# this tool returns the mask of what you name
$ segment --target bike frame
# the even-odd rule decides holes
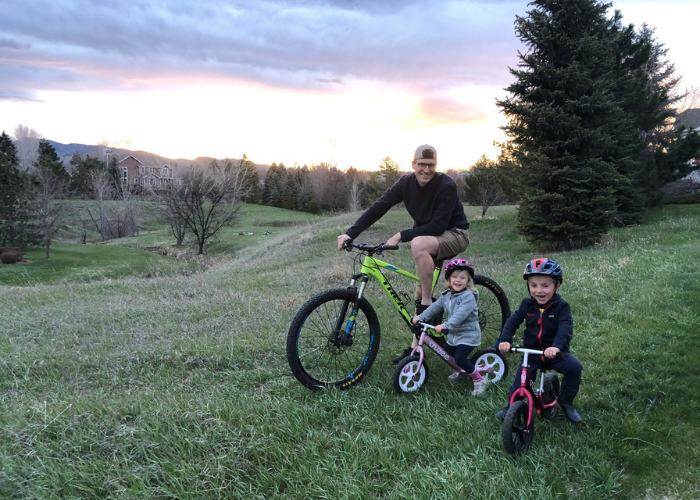
[[[412,326],[412,320],[413,316],[406,308],[397,293],[380,270],[384,269],[388,270],[417,282],[419,282],[419,278],[414,274],[404,270],[398,267],[369,255],[365,255],[360,272],[352,275],[350,283],[350,288],[357,288],[357,294],[358,300],[362,298],[366,286],[370,278],[374,278],[389,298],[408,326]],[[431,292],[434,289],[442,269],[442,261],[438,261],[434,269],[432,287]]]
[[[425,355],[423,347],[425,345],[438,355],[444,362],[457,371],[462,371],[463,369],[458,365],[453,357],[439,345],[440,344],[428,335],[428,329],[434,329],[435,326],[420,322],[419,324],[423,327],[417,346],[412,351],[411,355],[418,353],[419,359],[417,373],[419,373],[424,361]]]
[[[544,370],[540,370],[539,383],[539,387],[534,393],[531,384],[531,379],[529,373],[529,355],[543,355],[543,351],[516,347],[512,347],[510,352],[518,352],[523,354],[522,365],[520,379],[520,387],[510,396],[509,405],[512,405],[517,399],[526,399],[528,403],[528,414],[527,427],[529,428],[534,416],[535,409],[538,414],[553,407],[557,404],[557,397],[550,404],[545,404],[542,399],[544,379]]]
[[[422,331],[417,345],[413,350],[411,355],[418,354],[419,358],[418,365],[416,372],[418,374],[423,364],[425,356],[424,345],[429,348],[448,365],[456,371],[464,371],[456,362],[453,356],[448,353],[435,339],[431,337],[428,332],[429,328],[434,330],[435,326],[422,322],[417,323],[422,326]],[[484,370],[479,370],[480,373],[489,373],[493,372],[493,367],[488,367]]]

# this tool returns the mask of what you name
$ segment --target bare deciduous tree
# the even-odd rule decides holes
[[[19,161],[19,170],[26,171],[30,170],[38,155],[39,144],[42,137],[40,133],[22,124],[15,126],[14,135],[16,148]]]
[[[94,194],[94,201],[87,208],[87,212],[92,222],[103,241],[107,239],[109,234],[108,213],[106,202],[112,199],[114,191],[110,176],[106,170],[93,170],[88,173],[89,182]]]
[[[465,178],[465,186],[466,198],[468,202],[482,207],[482,217],[484,217],[488,208],[493,205],[497,204],[503,196],[503,193],[499,183],[499,178],[495,163],[482,156],[469,170]]]
[[[237,217],[241,207],[240,200],[248,194],[250,169],[243,168],[241,161],[224,160],[222,164],[215,160],[206,168],[201,168],[196,165],[183,169],[175,179],[158,194],[170,215],[171,220],[183,223],[195,237],[198,248],[198,253],[203,254],[206,243],[212,237],[223,227],[232,223]]]
[[[43,166],[36,166],[32,177],[32,181],[30,189],[31,207],[32,212],[41,232],[41,240],[45,250],[45,259],[49,261],[50,255],[50,246],[57,228],[57,224],[62,212],[62,205],[57,201],[65,195],[67,187],[65,180],[59,177],[55,171],[50,168]]]

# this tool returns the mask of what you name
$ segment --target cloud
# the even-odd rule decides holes
[[[232,4],[229,0],[151,2],[146,0],[35,0],[4,5],[0,25],[0,73],[5,93],[31,99],[36,92],[44,90],[119,89],[158,87],[209,78],[238,82],[243,81],[290,89],[322,90],[355,80],[384,81],[430,93],[464,83],[493,83],[507,76],[507,64],[514,64],[518,43],[513,33],[513,19],[523,6],[522,2],[459,1],[349,0],[243,0]]]
[[[448,125],[473,124],[483,123],[489,120],[489,117],[483,108],[461,102],[453,99],[443,98],[428,97],[420,100],[417,108],[414,114],[401,120],[401,128],[405,130],[410,130]]]

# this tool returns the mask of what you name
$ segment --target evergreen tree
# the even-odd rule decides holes
[[[297,175],[298,169],[289,169],[287,172],[285,183],[282,196],[282,208],[293,210],[297,210],[297,194],[299,190],[299,185],[297,181]]]
[[[107,171],[108,175],[111,180],[115,190],[116,198],[124,198],[130,195],[135,186],[132,186],[125,185],[122,175],[122,169],[118,165],[117,159],[115,155],[110,155],[107,164]]]
[[[11,138],[3,131],[0,135],[0,246],[7,246],[23,248],[38,241],[34,230],[26,196],[27,180],[24,173],[19,170],[19,159],[16,147]]]
[[[263,184],[262,203],[267,206],[271,206],[281,208],[283,203],[283,194],[286,181],[287,170],[283,163],[278,165],[274,162],[268,170]]]
[[[241,160],[239,160],[239,166],[244,183],[242,190],[245,194],[240,200],[247,203],[259,203],[261,197],[260,180],[258,171],[256,165],[252,161],[248,160],[247,155],[244,154]]]
[[[66,184],[70,183],[70,177],[57,154],[54,147],[45,139],[41,139],[39,143],[38,157],[33,163],[34,168],[46,168],[51,170],[57,180]]]
[[[367,182],[367,188],[372,202],[376,201],[379,197],[401,177],[400,166],[389,158],[391,157],[387,157],[379,164],[379,170],[371,173],[368,181]]]
[[[88,198],[94,196],[94,190],[92,184],[92,172],[101,171],[105,169],[104,162],[98,158],[89,156],[84,159],[77,153],[71,158],[70,163],[73,167],[73,173],[70,182],[70,190],[77,195]]]
[[[629,45],[622,56],[617,51],[630,41],[629,31],[620,27],[618,14],[611,21],[604,16],[609,5],[593,0],[534,0],[526,17],[516,17],[516,34],[530,49],[520,56],[519,69],[510,69],[517,81],[506,89],[512,96],[497,102],[510,120],[505,130],[509,138],[509,152],[521,169],[521,199],[518,215],[518,229],[529,241],[540,248],[567,249],[593,244],[609,229],[621,205],[634,208],[635,199],[629,171],[633,169],[634,137],[634,120],[624,108],[620,95],[632,85],[628,78],[630,70],[620,70],[620,57],[636,56],[636,47]]]
[[[638,171],[637,184],[642,192],[647,206],[655,206],[660,204],[662,199],[661,189],[665,184],[677,180],[686,175],[690,170],[689,160],[698,154],[698,136],[674,126],[678,103],[686,97],[686,93],[678,90],[680,78],[675,75],[675,66],[666,59],[669,50],[655,38],[653,29],[644,23],[637,36],[641,43],[645,43],[650,50],[643,69],[644,81],[651,96],[646,114],[641,116],[639,128],[644,146],[641,156],[642,168]]]
[[[314,193],[313,186],[311,181],[310,170],[305,164],[297,173],[298,190],[297,195],[297,210],[312,213],[318,213],[319,209],[318,203]]]

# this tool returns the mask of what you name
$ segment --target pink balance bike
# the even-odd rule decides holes
[[[539,387],[535,387],[529,375],[529,355],[543,355],[545,351],[523,348],[516,345],[511,348],[509,352],[518,352],[523,354],[520,382],[520,386],[511,396],[509,401],[510,405],[504,419],[502,434],[503,444],[506,451],[512,455],[516,455],[527,450],[531,445],[534,434],[534,416],[535,410],[542,418],[551,419],[555,417],[558,409],[557,403],[560,387],[560,381],[557,373],[545,373],[545,370],[539,369]]]
[[[418,391],[427,381],[429,374],[428,366],[425,359],[425,350],[426,346],[448,365],[456,371],[462,370],[451,355],[443,349],[437,341],[428,334],[428,330],[436,328],[434,326],[423,322],[419,322],[422,328],[421,334],[417,345],[409,356],[401,360],[395,367],[392,378],[395,389],[399,394]],[[508,374],[508,366],[504,357],[494,348],[479,349],[471,360],[484,379],[491,383],[497,382]],[[443,334],[448,333],[444,329]]]

